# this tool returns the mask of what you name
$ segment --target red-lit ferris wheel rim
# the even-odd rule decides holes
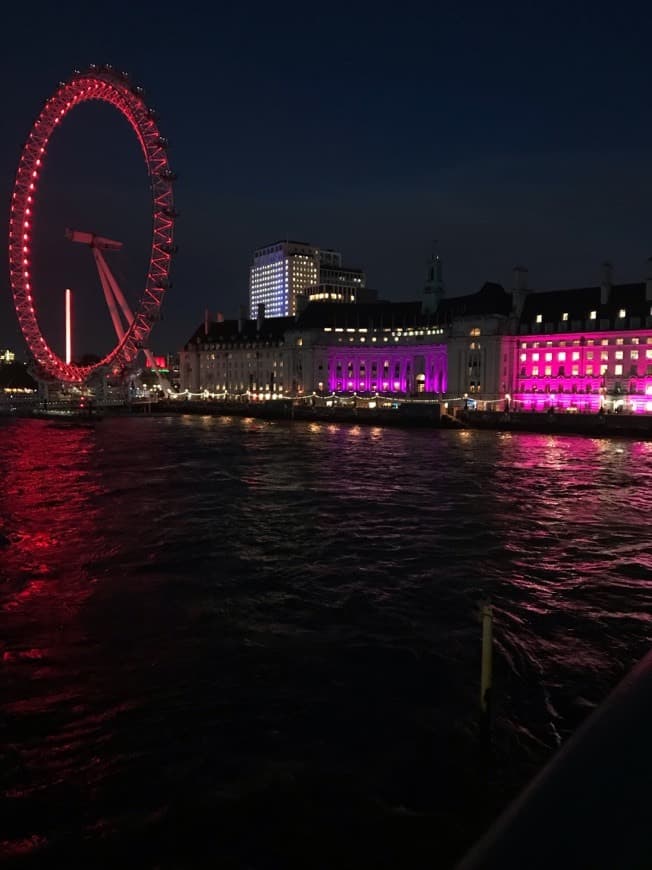
[[[174,213],[172,184],[175,178],[169,167],[165,139],[160,135],[153,110],[145,104],[142,88],[134,87],[127,75],[118,73],[109,67],[91,67],[86,72],[77,72],[48,99],[33,126],[20,158],[11,205],[9,244],[10,277],[15,307],[23,334],[36,362],[46,376],[69,383],[85,382],[97,369],[106,368],[117,374],[132,361],[145,343],[156,319],[168,284],[173,248]],[[31,249],[38,183],[51,135],[69,112],[77,105],[90,100],[99,100],[113,105],[130,123],[141,145],[150,178],[153,210],[153,231],[150,261],[143,295],[133,321],[120,342],[97,364],[86,366],[67,364],[50,349],[38,325],[31,273]]]

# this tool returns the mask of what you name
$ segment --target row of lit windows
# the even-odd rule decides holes
[[[350,336],[348,340],[351,342],[358,341],[362,343],[366,342],[366,336],[357,336],[357,340],[355,336]],[[371,337],[371,342],[375,343],[379,340],[375,335]],[[383,336],[383,342],[386,343],[390,340],[388,336]],[[393,336],[393,340],[397,342],[401,341],[399,336]],[[342,343],[343,339],[342,337],[338,337],[338,343]]]
[[[261,350],[254,353],[246,353],[246,355],[239,355],[238,357],[234,357],[232,353],[228,352],[228,359],[244,359],[248,360],[253,359],[266,360],[273,359],[276,366],[276,352],[272,350],[265,351]],[[213,352],[208,355],[208,361],[212,363],[214,361],[220,361],[220,357]]]
[[[263,288],[256,288],[251,294],[251,302],[254,303],[269,300],[282,302],[284,298],[287,298],[287,292],[283,290]]]
[[[241,379],[240,381],[234,380],[228,384],[224,383],[218,384],[209,382],[203,385],[203,389],[208,392],[209,388],[217,392],[224,392],[239,389],[243,391],[254,391],[263,390],[269,393],[270,389],[270,383],[264,384],[249,380],[248,382]],[[284,387],[282,383],[277,384],[275,382],[271,387],[272,392],[284,393]]]
[[[541,367],[534,365],[529,373],[525,367],[520,368],[520,377],[535,377],[542,376],[549,377],[553,376],[551,364]],[[598,376],[598,368],[591,365],[587,365],[582,373],[580,365],[572,365],[570,371],[570,376],[576,377],[577,376]],[[613,372],[615,376],[619,376],[623,374],[624,370],[623,364],[619,363],[613,366]],[[604,376],[609,374],[610,366],[602,363],[599,367],[599,375]],[[565,366],[559,366],[554,376],[557,377],[563,377],[567,376]],[[636,364],[631,364],[628,375],[638,377],[638,368]],[[652,364],[647,366],[646,372],[648,376],[652,376]]]
[[[276,304],[272,303],[265,302],[266,310],[266,318],[272,319],[276,316],[282,316],[283,306],[281,303]],[[256,315],[256,311],[251,312],[253,320]],[[279,313],[278,315],[273,312],[278,311]]]
[[[440,328],[426,329],[415,329],[409,328],[405,330],[399,327],[396,331],[404,337],[406,336],[410,337],[412,336],[435,335],[443,335],[444,330]]]
[[[349,272],[340,272],[335,270],[323,268],[319,270],[322,277],[342,283],[362,283],[362,278],[357,275],[357,273],[353,274]]]
[[[339,370],[345,366],[348,368],[353,368],[355,364],[356,360],[347,360],[346,363],[341,359],[335,359],[335,367]],[[388,369],[393,362],[385,357],[382,362],[382,366],[383,370]],[[372,370],[376,370],[381,364],[380,360],[372,360],[370,364]],[[366,369],[367,361],[363,358],[357,362],[361,370]],[[407,359],[407,368],[411,368],[411,361]],[[394,361],[395,366],[399,367],[402,363]],[[328,364],[330,368],[330,362]]]
[[[266,307],[266,314],[269,315],[270,308],[269,305],[274,306],[282,306],[284,301],[287,300],[287,293],[283,294],[282,292],[262,290],[259,290],[251,294],[250,300],[250,304],[252,312],[252,320],[257,316],[257,304],[264,303]]]
[[[624,359],[624,350],[612,350],[612,351],[604,350],[600,352],[600,360],[608,360],[611,353],[614,359],[619,360]],[[523,362],[530,360],[534,362],[539,361],[541,354],[537,351],[527,353],[523,351],[520,355],[520,361]],[[628,352],[630,360],[639,360],[639,349],[630,349]],[[567,357],[567,351],[560,351],[556,353],[556,361],[566,361]],[[582,355],[580,351],[571,351],[570,358],[574,361],[579,360]],[[588,350],[584,352],[584,358],[591,361],[594,357],[594,350]],[[553,360],[553,352],[547,351],[543,356],[546,362]],[[645,352],[645,359],[652,359],[652,349],[648,348]]]
[[[595,394],[599,393],[599,388],[595,384],[587,383],[583,388],[581,384],[573,384],[571,389],[565,389],[564,384],[551,385],[553,384],[547,384],[540,388],[537,384],[530,385],[527,383],[522,383],[519,388],[519,392],[526,393],[535,393],[539,392],[550,393],[563,393],[565,392]]]
[[[204,344],[194,349],[206,352],[213,350],[228,350],[226,349],[241,350],[244,348],[265,348],[284,347],[284,340],[271,341],[267,338],[263,343],[258,336],[256,340],[253,341],[250,339],[245,342],[241,342],[228,339],[223,339],[219,341]],[[268,351],[271,353],[274,351]]]
[[[366,342],[366,336],[358,336],[357,340],[362,343]],[[378,337],[374,336],[370,339],[374,343],[378,342]],[[389,338],[387,336],[383,336],[383,342],[385,343],[389,342]],[[350,336],[348,340],[351,342],[357,341],[354,336]],[[338,337],[338,343],[342,343],[343,340],[342,337]],[[398,342],[399,341],[398,337],[395,337],[394,341]]]
[[[363,380],[358,383],[358,389],[363,390],[369,389],[372,391],[382,390],[384,392],[392,390],[397,392],[401,391],[401,383],[400,379],[396,379],[390,382],[389,380],[378,383],[370,380],[367,385]],[[345,379],[338,379],[333,382],[333,389],[338,392],[346,389],[350,390],[355,389],[355,383],[353,379],[343,380]],[[423,375],[417,377],[417,387],[425,379]],[[408,390],[410,381],[408,380],[405,385]],[[323,389],[323,383],[320,382],[319,389]]]
[[[265,314],[266,318],[273,319],[275,311],[282,311],[284,307],[283,300],[270,300],[266,299],[261,302],[259,299],[254,301],[255,306],[261,304],[265,304]],[[257,315],[257,311],[255,309],[250,312],[251,316],[251,319],[255,319]]]
[[[394,336],[397,333],[403,337],[408,336],[439,335],[443,334],[443,329],[439,328],[425,329],[415,330],[411,328],[404,330],[400,327],[394,329],[387,327],[380,329],[357,328],[349,327],[345,328],[339,327],[324,327],[322,331],[341,333],[346,331],[348,333],[360,333],[365,334],[370,331],[390,333]]]
[[[357,341],[361,343],[366,343],[366,336],[358,336],[357,338],[354,336],[350,336],[347,340],[351,343]],[[371,342],[375,343],[379,340],[376,336],[371,336]],[[383,336],[383,342],[388,343],[390,339],[386,336]],[[338,336],[337,342],[342,344],[343,338]],[[394,341],[397,342],[400,340],[398,336],[394,336]]]
[[[627,309],[622,308],[617,311],[617,319],[625,319],[627,315]],[[588,320],[597,320],[597,310],[591,310],[588,315]],[[540,313],[535,315],[535,322],[539,324],[543,322],[543,314]],[[561,321],[566,322],[569,320],[569,312],[563,312],[561,316]],[[649,313],[652,314],[652,306]]]
[[[262,281],[283,281],[285,277],[282,269],[277,271],[252,273],[250,277],[251,278],[250,283],[253,284],[259,283]]]
[[[593,393],[599,392],[599,387],[596,383],[588,382],[582,388],[582,384],[573,383],[572,385],[562,383],[554,384],[547,384],[540,386],[535,383],[530,384],[525,381],[519,386],[519,391],[524,392],[537,392],[542,391],[548,393],[580,392]],[[652,395],[652,384],[647,384],[643,387],[635,381],[630,381],[628,388],[628,393],[639,393],[647,395]]]
[[[614,344],[617,345],[630,344],[637,345],[641,343],[652,344],[652,336],[647,336],[643,341],[640,337],[634,336],[596,339],[591,338],[587,339],[559,340],[534,341],[528,344],[526,341],[521,342],[521,349],[545,347],[555,347],[578,346],[582,345],[591,346],[598,344],[605,346]]]
[[[328,300],[344,301],[349,296],[342,293],[310,293],[309,297],[311,301]],[[350,296],[351,302],[355,301],[355,294],[351,293]]]

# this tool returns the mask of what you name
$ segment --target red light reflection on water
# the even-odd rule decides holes
[[[48,841],[45,837],[35,835],[20,840],[6,841],[0,841],[0,854],[8,858],[15,857],[13,858],[23,857],[45,847]]]
[[[41,580],[34,580],[27,583],[27,586],[17,592],[7,601],[3,603],[3,610],[9,610],[16,609],[29,600],[37,597],[43,594],[47,589],[47,585],[45,581]],[[48,573],[49,569],[46,564],[41,567],[43,573]]]
[[[69,616],[89,594],[93,579],[85,566],[98,529],[99,497],[102,493],[94,463],[96,444],[94,430],[86,428],[59,428],[44,421],[16,421],[2,432],[2,446],[0,502],[0,532],[5,543],[0,574],[4,582],[0,602],[0,609],[15,616],[4,637],[7,643],[14,632],[20,646],[27,643],[36,626],[30,624],[30,631],[21,630],[21,618],[31,622],[38,615],[40,627]]]
[[[39,660],[43,658],[44,654],[44,650],[34,648],[17,652],[13,652],[6,650],[3,652],[2,661],[7,662],[16,661],[20,659],[35,660]]]
[[[4,707],[6,746],[0,748],[0,766],[20,765],[14,789],[5,791],[5,800],[12,800],[12,810],[30,794],[42,791],[44,782],[58,782],[62,775],[50,773],[57,759],[45,740],[23,738],[39,721],[60,723],[71,714],[80,697],[78,678],[87,641],[86,605],[95,583],[93,566],[101,538],[101,474],[96,431],[85,428],[66,428],[35,420],[15,420],[0,428],[0,613],[3,629],[0,639],[0,658],[5,686]],[[18,859],[47,848],[48,841],[34,821],[34,830],[18,829],[14,839],[0,842],[0,852]],[[56,736],[60,728],[50,724],[52,736]],[[32,723],[24,733],[24,721]],[[69,770],[77,764],[74,756]]]

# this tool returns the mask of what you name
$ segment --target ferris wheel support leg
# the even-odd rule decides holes
[[[102,259],[106,277],[116,300],[122,311],[123,315],[130,327],[134,319],[133,313],[121,289],[102,254],[98,252],[98,254]]]
[[[105,269],[108,268],[99,250],[93,247],[92,249],[106,301],[117,337],[118,341],[122,341],[124,337],[124,332],[110,284]]]
[[[99,398],[102,404],[106,403],[108,397],[107,390],[106,377],[102,376],[99,382],[98,388]]]
[[[104,273],[114,297],[121,309],[124,317],[129,327],[130,327],[134,319],[133,313],[119,285],[102,254],[98,250],[96,259],[100,259],[103,267]],[[143,349],[145,356],[151,367],[158,375],[158,371],[153,354],[150,349]]]

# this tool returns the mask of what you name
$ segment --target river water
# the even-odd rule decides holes
[[[2,676],[0,848],[12,866],[37,867],[81,861],[87,866],[274,868],[448,867],[652,643],[652,442],[468,431],[418,431],[199,417],[107,419],[87,428],[34,420],[0,421],[0,599]],[[487,595],[496,614],[495,754],[489,761],[480,748],[477,725],[480,639],[477,605]]]

